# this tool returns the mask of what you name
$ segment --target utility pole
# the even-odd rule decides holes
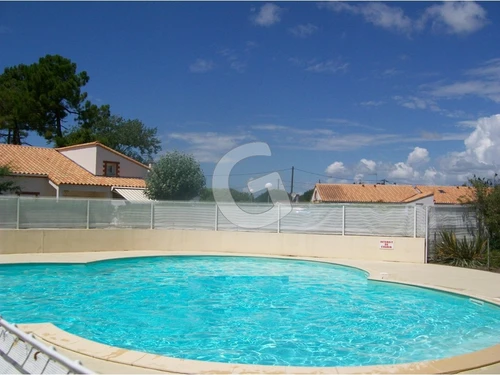
[[[293,193],[294,177],[294,166],[292,166],[291,179],[291,184],[290,195],[294,194]]]

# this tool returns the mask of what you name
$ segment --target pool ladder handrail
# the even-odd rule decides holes
[[[77,360],[73,361],[68,358],[57,352],[56,348],[52,346],[50,347],[45,345],[36,338],[33,333],[28,334],[18,328],[16,324],[12,324],[8,322],[0,316],[0,326],[4,328],[9,332],[15,335],[26,343],[29,343],[30,345],[46,355],[51,359],[61,364],[76,374],[94,374],[96,373],[87,368],[82,365],[81,361]]]

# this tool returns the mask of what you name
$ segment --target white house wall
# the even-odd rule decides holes
[[[96,163],[97,155],[96,146],[92,146],[94,147],[74,148],[60,151],[60,153],[64,155],[87,170],[91,173],[95,175],[97,168],[97,161]],[[101,175],[102,173],[102,167],[101,169]]]
[[[148,169],[123,157],[105,149],[98,146],[97,150],[96,175],[103,175],[104,169],[104,161],[119,162],[119,177],[140,178],[145,179],[148,173]]]
[[[60,193],[60,197],[75,198],[100,198],[111,199],[112,197],[111,187],[104,186],[78,185],[60,185],[59,188]]]
[[[56,196],[56,191],[53,186],[50,185],[47,177],[16,176],[11,177],[5,179],[13,181],[15,184],[20,187],[22,192],[31,193],[39,193],[39,196],[54,197]]]
[[[414,201],[409,204],[413,205],[418,204],[422,204],[426,206],[434,206],[434,196],[431,196],[427,197]]]

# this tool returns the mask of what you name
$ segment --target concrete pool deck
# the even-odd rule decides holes
[[[500,344],[483,350],[460,356],[438,360],[398,365],[353,367],[330,367],[326,368],[243,365],[184,360],[117,348],[90,341],[68,333],[49,323],[42,324],[19,324],[19,328],[34,334],[46,343],[53,345],[70,358],[79,359],[89,368],[99,373],[139,373],[216,374],[243,373],[277,374],[286,373],[304,374],[313,373],[319,374],[390,373],[417,373],[421,374],[440,373],[500,373]],[[272,256],[276,258],[300,259],[327,262],[359,268],[369,272],[371,280],[403,283],[436,289],[461,294],[500,305],[500,274],[460,268],[429,264],[353,260],[343,259]],[[124,252],[113,251],[109,252],[14,254],[0,255],[0,264],[25,263],[85,263],[102,260],[129,257],[186,255],[260,256],[252,254],[242,254],[207,252],[191,252],[129,251]]]

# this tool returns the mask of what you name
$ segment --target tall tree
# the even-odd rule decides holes
[[[233,200],[236,202],[253,202],[253,199],[250,193],[242,192],[231,188],[224,199],[224,200],[229,202]],[[204,188],[200,194],[200,201],[214,202],[215,200],[213,193],[213,189],[209,188]]]
[[[185,154],[177,151],[173,151],[165,154],[155,163],[146,180],[146,186],[145,193],[151,200],[189,200],[197,197],[205,186],[206,182],[203,172],[198,161],[191,155]]]
[[[60,147],[89,142],[97,141],[142,163],[148,163],[152,161],[154,156],[161,150],[161,142],[157,135],[157,128],[147,128],[139,119],[125,119],[121,116],[111,115],[109,105],[98,107],[87,102],[78,119],[79,124],[63,134],[63,137],[56,139],[56,145]]]
[[[470,185],[474,188],[474,199],[464,200],[463,203],[471,204],[475,211],[478,224],[479,233],[489,237],[492,247],[500,249],[500,185],[496,185],[494,182],[485,178],[479,178],[474,175],[474,178],[469,180]]]
[[[64,123],[68,116],[78,117],[87,96],[87,92],[82,92],[82,88],[88,83],[89,77],[85,71],[77,73],[77,65],[70,60],[59,55],[47,55],[39,59],[38,63],[32,65],[32,69],[30,77],[30,84],[32,88],[33,95],[39,104],[39,110],[37,122],[32,126],[38,133],[49,141],[53,141],[57,138],[63,138]]]
[[[8,166],[0,166],[0,194],[2,194],[8,192],[16,192],[20,190],[19,186],[14,182],[14,181],[6,179],[7,178],[12,175],[12,171],[10,167]]]
[[[305,191],[299,198],[299,202],[311,202],[312,197],[314,192],[314,189],[312,189]]]
[[[38,106],[30,92],[29,87],[29,75],[30,67],[22,64],[17,66],[6,68],[0,78],[0,136],[5,143],[21,145],[27,136],[30,129],[30,124],[35,117]]]

